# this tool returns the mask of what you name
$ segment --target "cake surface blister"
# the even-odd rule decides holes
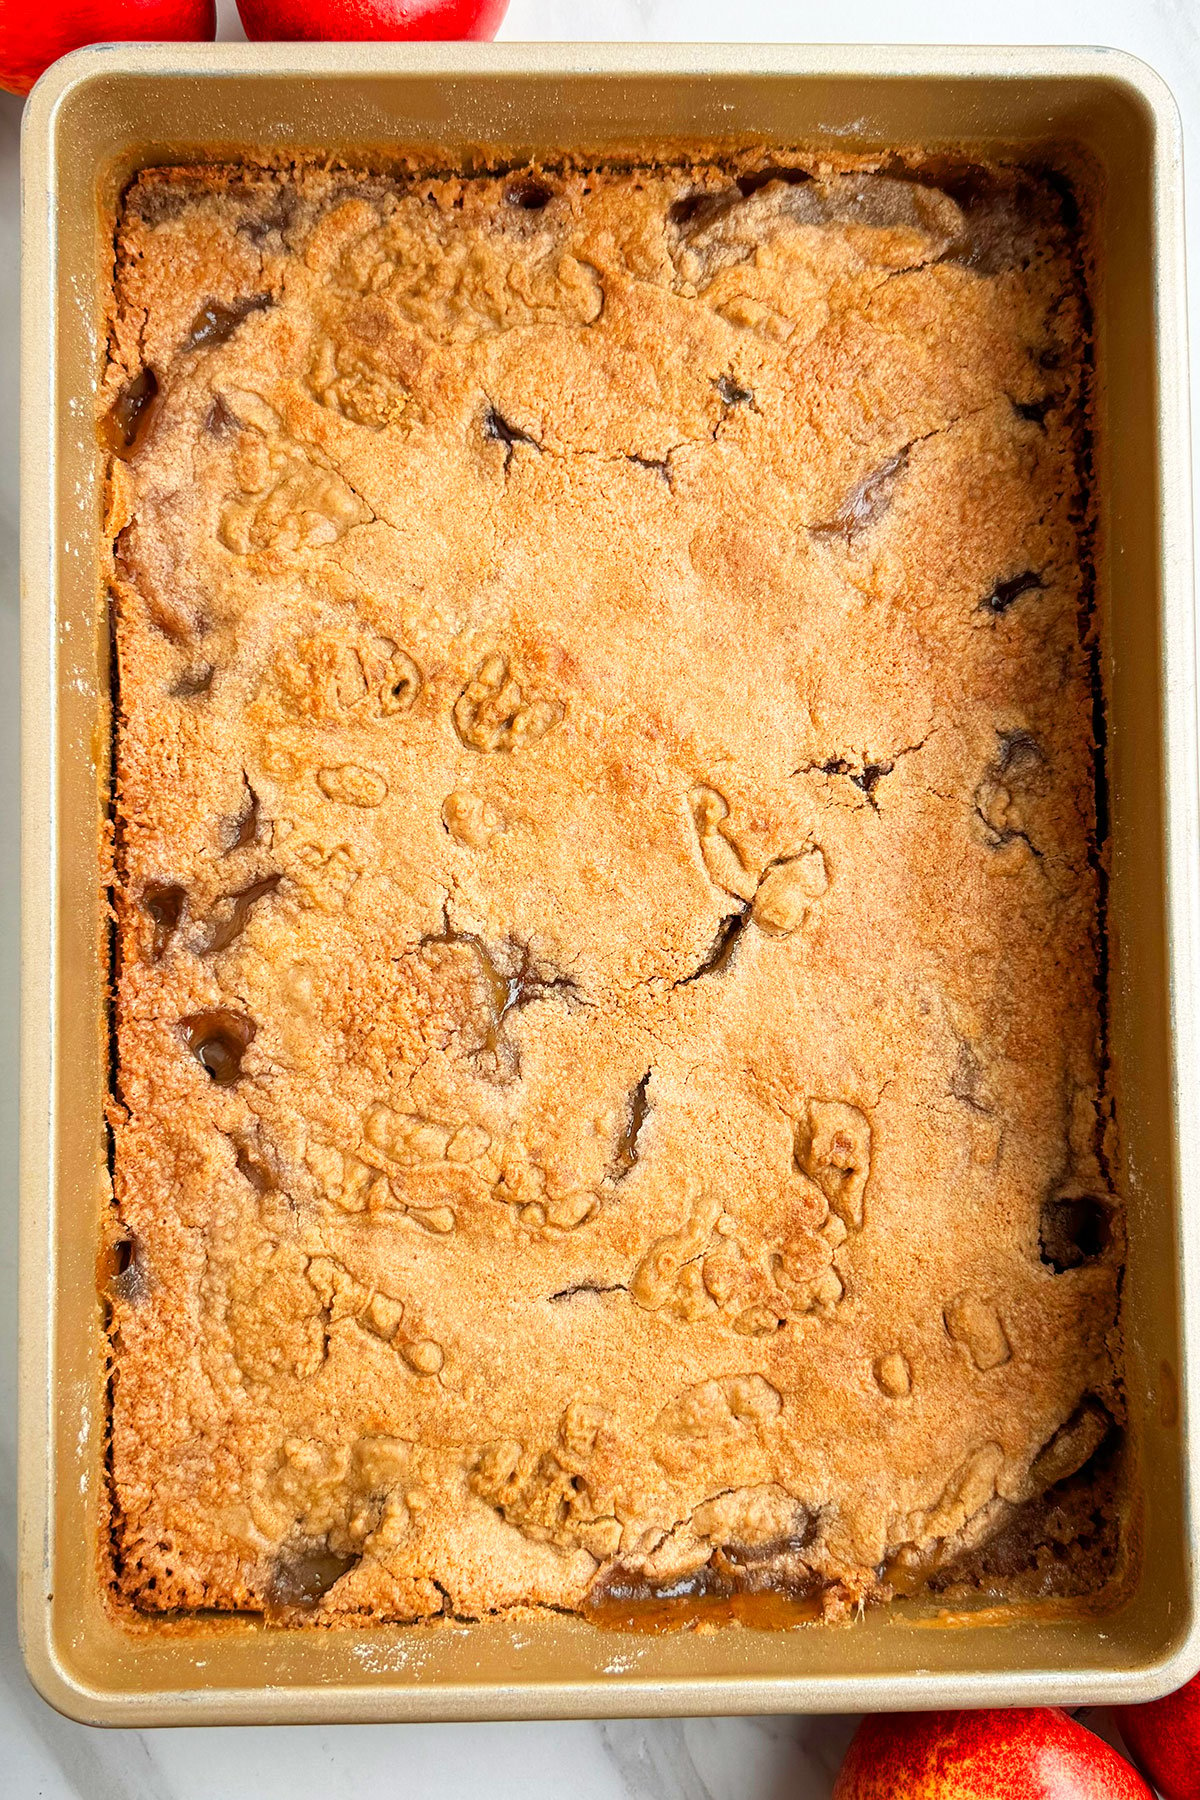
[[[113,1592],[142,1611],[256,1610],[290,1623],[469,1617],[530,1605],[622,1616],[654,1602],[773,1595],[830,1618],[899,1594],[1091,1595],[1119,1563],[1120,1226],[1106,1073],[1103,776],[1088,484],[1089,315],[1081,225],[1062,183],[1028,171],[788,157],[431,178],[301,166],[146,170],[119,213],[105,410],[115,652],[113,1223],[124,1265],[109,1283]]]

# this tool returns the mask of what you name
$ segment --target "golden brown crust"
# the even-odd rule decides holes
[[[276,1607],[285,1618],[470,1616],[519,1603],[578,1607],[608,1583],[766,1580],[825,1593],[827,1610],[964,1570],[977,1545],[1017,1543],[1046,1487],[1079,1478],[1119,1413],[1119,1213],[1105,1185],[1100,912],[1084,473],[1086,308],[1077,242],[1053,184],[1015,171],[867,174],[794,158],[788,180],[710,166],[409,181],[319,169],[146,171],[123,206],[108,386],[118,683],[116,1203],[133,1247],[113,1294],[113,1524],[120,1591],[142,1609]]]

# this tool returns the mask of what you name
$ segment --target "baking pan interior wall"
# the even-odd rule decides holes
[[[24,608],[24,986],[22,1135],[21,1614],[26,1660],[42,1693],[74,1717],[113,1723],[598,1715],[1134,1699],[1174,1685],[1196,1662],[1194,1453],[1186,1427],[1189,1298],[1183,1220],[1196,1186],[1197,829],[1179,130],[1170,95],[1144,66],[1106,52],[519,46],[219,46],[87,50],[55,68],[34,95],[26,121],[24,386],[22,403]],[[101,466],[90,399],[104,351],[102,304],[113,252],[104,206],[138,166],[298,148],[371,161],[398,147],[429,146],[431,160],[486,144],[515,159],[565,146],[602,156],[639,142],[752,135],[768,143],[1049,155],[1080,146],[1102,171],[1098,455],[1112,834],[1112,1035],[1131,1237],[1125,1300],[1140,1572],[1122,1606],[1105,1614],[995,1611],[954,1623],[909,1606],[843,1628],[625,1635],[556,1616],[462,1627],[281,1632],[249,1618],[128,1631],[105,1610],[96,1546],[106,1515],[103,1338],[97,1283],[98,1224],[106,1203],[105,922],[95,863],[109,770],[108,637],[98,558]]]

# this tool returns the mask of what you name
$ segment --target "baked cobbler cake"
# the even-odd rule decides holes
[[[1118,1565],[1120,1215],[1108,1175],[1099,668],[1091,616],[1084,237],[1064,183],[1025,171],[772,154],[436,178],[303,166],[148,169],[121,208],[106,390],[115,643],[114,979],[111,1572],[115,1595],[141,1610],[260,1609],[286,1621],[415,1620],[540,1605],[621,1617],[663,1597],[782,1595],[810,1616],[909,1593],[1094,1594]]]

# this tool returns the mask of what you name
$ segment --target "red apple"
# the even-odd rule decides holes
[[[1200,1800],[1200,1675],[1180,1689],[1153,1703],[1116,1709],[1116,1716],[1124,1741],[1166,1800]]]
[[[865,1719],[852,1742],[834,1788],[834,1800],[1152,1800],[1151,1792],[1136,1772],[1112,1747],[1055,1708],[875,1716]]]
[[[87,44],[126,41],[212,40],[216,29],[214,0],[43,0],[5,0],[0,10],[0,87],[19,94],[26,94],[46,67],[66,53]]]
[[[236,0],[247,37],[253,40],[382,41],[474,39],[492,39],[507,9],[508,0]]]

